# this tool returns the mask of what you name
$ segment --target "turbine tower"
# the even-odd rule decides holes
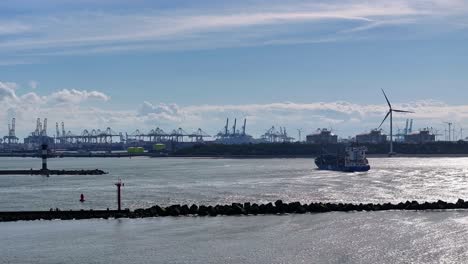
[[[390,117],[390,150],[389,154],[390,156],[394,154],[393,149],[393,112],[404,113],[415,113],[411,111],[400,110],[396,109],[393,109],[391,104],[385,93],[383,89],[382,90],[383,94],[386,100],[389,107],[389,109],[387,113],[381,123],[378,128],[379,129],[388,117],[389,115]]]

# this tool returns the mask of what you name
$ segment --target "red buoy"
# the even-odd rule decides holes
[[[80,202],[84,202],[85,200],[84,196],[82,193],[80,196]]]

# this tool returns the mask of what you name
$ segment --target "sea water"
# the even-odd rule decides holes
[[[0,223],[0,263],[249,263],[391,263],[402,262],[425,263],[462,263],[468,261],[468,212],[463,210],[402,213],[398,211],[334,213],[274,216],[198,217],[177,217],[138,219],[59,221],[41,221]],[[466,178],[468,171],[468,158],[384,158],[370,159],[371,171],[364,173],[346,173],[315,170],[313,159],[198,159],[176,158],[64,158],[49,160],[49,168],[103,169],[110,174],[94,176],[0,176],[0,211],[64,209],[103,209],[116,207],[116,188],[113,184],[120,178],[126,184],[123,188],[123,207],[134,209],[158,205],[181,204],[229,204],[233,202],[273,202],[278,199],[288,202],[370,202],[431,201],[442,200],[455,202],[459,198],[466,198],[468,193]],[[1,158],[0,169],[37,168],[41,160],[25,158]],[[79,203],[80,193],[85,195],[86,203]]]

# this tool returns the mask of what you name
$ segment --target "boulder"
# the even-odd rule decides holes
[[[192,204],[189,209],[189,213],[192,214],[198,214],[198,206],[194,204]]]
[[[266,212],[266,206],[264,204],[260,204],[258,207],[258,213],[261,214],[265,214]]]
[[[180,207],[180,214],[183,215],[188,215],[190,212],[190,207],[189,209],[188,205],[184,205]]]
[[[250,213],[254,215],[260,214],[259,213],[260,210],[259,207],[255,202],[254,205],[253,203],[250,209]]]
[[[159,213],[163,210],[162,209],[160,206],[156,205],[154,207],[153,205],[150,209],[149,207],[149,212],[151,215],[152,216],[157,216],[161,214]]]
[[[274,201],[276,202],[274,203],[276,207],[281,207],[283,205],[283,201],[281,200],[276,200],[278,201]]]
[[[234,202],[231,206],[232,212],[235,216],[236,215],[246,214],[244,209],[239,205],[241,204],[234,204]]]
[[[180,206],[172,206],[168,208],[168,211],[169,215],[174,216],[179,216],[180,214]]]
[[[247,203],[244,203],[243,207],[247,215],[248,214],[250,213],[251,204],[249,202],[245,202]]]
[[[300,205],[297,209],[296,213],[297,211],[297,213],[302,214],[306,213],[308,211],[303,207],[305,206]]]
[[[206,206],[202,205],[198,208],[198,215],[200,216],[204,216],[208,215],[208,208]]]
[[[276,214],[277,212],[276,208],[275,208],[271,202],[265,205],[265,211],[266,209],[265,213],[272,214]]]

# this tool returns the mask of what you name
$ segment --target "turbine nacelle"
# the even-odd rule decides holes
[[[378,125],[378,129],[380,129],[382,125],[386,120],[388,117],[392,112],[407,113],[415,113],[412,111],[399,110],[395,109],[389,109],[389,110],[379,126]]]
[[[385,91],[382,89],[381,89],[388,105],[389,106],[389,110],[382,121],[378,128],[379,129],[388,117],[388,116],[392,114],[392,112],[405,113],[415,113],[412,111],[401,110],[397,109],[393,109],[391,104],[387,96],[386,95]]]

